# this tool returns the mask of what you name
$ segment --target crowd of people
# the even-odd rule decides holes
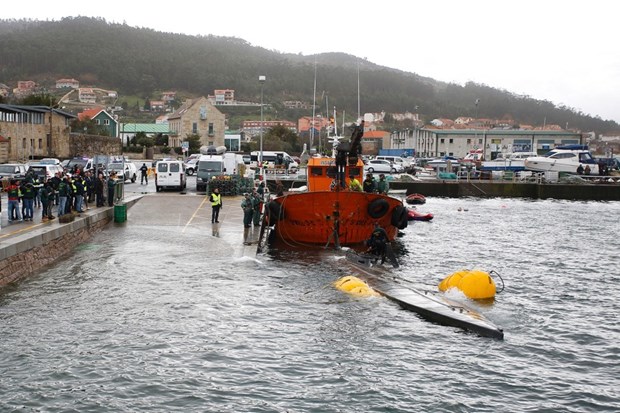
[[[40,177],[35,173],[31,171],[20,181],[13,179],[4,190],[8,196],[8,206],[7,213],[9,222],[32,221],[36,210],[40,209],[41,221],[52,220],[63,215],[75,212],[79,213],[84,212],[94,203],[98,208],[105,205],[106,199],[109,206],[113,206],[116,181],[116,174],[112,172],[107,179],[102,172],[95,176],[93,172],[76,169],[71,173],[57,173],[49,179]]]
[[[383,173],[379,174],[379,180],[377,181],[374,177],[372,173],[368,173],[362,183],[353,175],[349,175],[349,188],[351,191],[355,191],[371,193],[377,193],[387,195],[389,191],[389,183]],[[335,187],[335,184],[332,182],[332,191]]]

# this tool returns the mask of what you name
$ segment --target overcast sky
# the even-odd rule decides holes
[[[442,81],[462,84],[471,81],[567,106],[591,115],[620,122],[620,56],[617,2],[604,0],[577,1],[569,0],[425,0],[386,0],[378,2],[333,0],[293,1],[260,0],[198,1],[177,0],[169,3],[152,3],[112,0],[104,2],[30,0],[24,8],[15,4],[3,8],[0,18],[24,18],[55,20],[70,16],[102,17],[109,21],[167,32],[238,37],[254,45],[281,52],[309,54],[328,52],[342,52],[365,58],[376,64],[415,73]]]

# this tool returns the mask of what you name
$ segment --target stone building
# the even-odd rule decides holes
[[[121,149],[119,139],[115,137],[106,137],[71,133],[70,122],[76,119],[75,115],[56,109],[44,106],[0,105],[0,134],[4,139],[0,141],[0,146],[5,147],[5,151],[0,148],[0,162],[17,161],[24,161],[49,157],[64,159],[79,155],[90,156],[97,154],[119,154]]]
[[[0,133],[8,142],[7,159],[0,159],[0,161],[20,161],[48,157],[56,157],[67,156],[69,152],[69,138],[70,130],[69,123],[77,117],[69,113],[48,107],[42,106],[0,105]]]
[[[196,99],[188,100],[176,111],[168,117],[169,128],[171,133],[169,137],[169,145],[173,147],[180,147],[182,142],[186,140],[188,136],[197,135],[200,137],[201,145],[212,146],[224,146],[225,140],[225,115],[222,113],[204,97]]]

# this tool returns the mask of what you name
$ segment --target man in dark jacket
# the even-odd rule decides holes
[[[148,184],[148,168],[144,162],[140,169],[141,175],[141,186],[145,180],[146,184],[147,186]]]
[[[105,186],[105,182],[103,173],[99,173],[99,174],[95,182],[96,205],[98,207],[103,207],[105,203],[104,190]]]
[[[22,186],[21,190],[22,194],[23,210],[23,217],[24,221],[33,221],[33,211],[34,199],[36,195],[34,187],[32,182],[28,181]]]
[[[369,193],[374,193],[376,190],[375,181],[371,173],[368,173],[362,184],[364,192]]]
[[[108,179],[107,185],[108,191],[108,205],[110,206],[114,206],[114,200],[116,181],[116,175],[113,171]]]

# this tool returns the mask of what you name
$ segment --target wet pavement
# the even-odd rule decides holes
[[[204,193],[196,192],[195,177],[188,177],[186,190],[172,190],[157,192],[153,179],[149,179],[148,184],[141,185],[139,178],[134,184],[128,181],[123,186],[124,200],[142,198],[139,202],[127,209],[127,224],[145,225],[176,226],[180,232],[194,231],[220,238],[224,238],[232,245],[239,246],[234,255],[254,255],[259,234],[259,227],[252,227],[244,234],[242,210],[240,206],[242,197],[223,197],[223,207],[217,224],[211,224],[211,206]],[[42,220],[42,209],[35,207],[33,221],[8,222],[8,203],[6,193],[2,193],[0,220],[0,246],[6,246],[25,238],[31,233],[33,237],[43,231],[64,225],[59,222],[56,206],[53,207],[54,220]],[[78,217],[87,217],[113,207],[95,207],[94,201],[85,212]]]

